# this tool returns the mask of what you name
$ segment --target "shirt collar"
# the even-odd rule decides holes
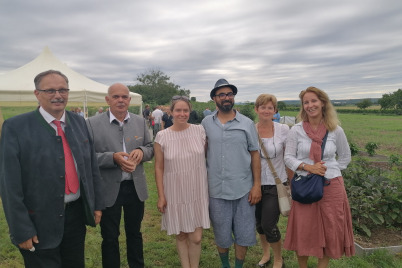
[[[110,123],[112,123],[115,119],[118,123],[119,121],[119,125],[121,123],[113,114],[109,109],[110,117]],[[129,119],[130,117],[129,113],[127,112],[125,117],[123,121],[125,121]]]
[[[235,113],[235,117],[231,120],[230,120],[227,122],[235,120],[240,122],[239,118],[239,114],[235,109],[234,111]],[[217,119],[219,111],[218,109],[216,112],[215,110],[212,114],[214,120]]]
[[[54,117],[49,113],[41,106],[39,109],[40,114],[42,115],[46,122],[50,124],[51,123],[53,122],[51,121],[58,120]],[[58,121],[60,121],[65,124],[65,111],[63,111],[63,114],[60,120]]]

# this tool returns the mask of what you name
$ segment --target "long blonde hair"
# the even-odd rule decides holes
[[[304,121],[308,121],[308,117],[303,107],[303,98],[306,93],[310,92],[315,94],[323,104],[322,110],[323,120],[325,127],[329,130],[327,131],[331,131],[335,130],[338,125],[340,125],[340,122],[337,115],[336,111],[331,102],[327,94],[323,91],[322,90],[315,87],[308,87],[307,89],[300,92],[299,97],[301,101],[301,105],[300,110],[298,115],[298,119]]]

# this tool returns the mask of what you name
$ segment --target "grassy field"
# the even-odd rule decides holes
[[[402,155],[402,135],[400,135],[402,128],[402,116],[378,116],[354,114],[340,114],[341,121],[349,140],[357,144],[363,150],[365,144],[370,141],[378,143],[380,148],[376,152],[385,155],[398,154]],[[157,196],[152,163],[145,163],[150,197],[146,202],[145,213],[142,229],[144,240],[144,246],[146,267],[181,267],[177,254],[174,237],[165,235],[167,234],[159,229],[161,217],[156,208]],[[392,256],[383,251],[379,251],[374,254],[366,257],[343,258],[339,260],[331,260],[329,268],[357,267],[369,268],[380,267],[384,268],[398,267],[402,268],[402,255]],[[16,268],[23,267],[23,260],[18,250],[12,245],[8,236],[8,229],[1,204],[0,205],[0,268]],[[88,228],[86,243],[86,267],[96,268],[101,267],[100,245],[101,241],[99,225],[97,228]],[[211,229],[204,231],[200,267],[220,267],[220,263],[213,239],[213,233]],[[261,247],[257,245],[249,249],[244,267],[255,267],[261,256]],[[22,112],[31,111],[32,107],[18,109],[7,107],[2,109],[2,113],[5,119]],[[284,251],[286,267],[298,267],[296,258],[293,252]],[[122,267],[127,267],[124,233],[124,229],[121,229],[121,245]],[[281,233],[285,235],[287,218],[281,218],[280,223]],[[316,260],[311,259],[308,267],[316,267]],[[281,115],[293,116],[297,113],[288,113],[284,110]],[[233,250],[231,250],[231,259],[233,264]]]
[[[377,154],[388,156],[398,154],[402,156],[402,116],[392,115],[394,116],[359,114],[338,114],[339,118],[341,122],[341,126],[344,130],[349,142],[355,143],[361,151],[365,151],[364,147],[369,142],[373,142],[377,143],[379,147],[376,151]],[[283,111],[280,116],[296,116],[298,112],[291,112]]]
[[[345,109],[350,110],[359,110],[360,108],[355,105],[350,105],[348,106],[335,106],[336,109],[339,110]],[[365,110],[380,110],[381,108],[381,106],[379,105],[373,105],[369,107]]]

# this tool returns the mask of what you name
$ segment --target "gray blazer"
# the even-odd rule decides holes
[[[138,148],[142,150],[144,155],[142,161],[131,174],[138,196],[141,201],[145,201],[148,197],[145,173],[144,168],[142,163],[151,160],[153,156],[153,146],[149,131],[145,120],[137,115],[130,113],[130,118],[121,128],[117,122],[110,123],[110,113],[106,112],[90,118],[86,121],[89,132],[93,141],[96,154],[102,179],[104,184],[102,188],[104,192],[102,196],[106,207],[110,207],[114,205],[118,195],[122,176],[122,171],[120,167],[116,165],[113,159],[113,153],[123,151],[123,136],[124,138],[127,154],[133,150]]]

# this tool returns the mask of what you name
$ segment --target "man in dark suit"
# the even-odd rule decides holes
[[[50,70],[39,74],[34,78],[35,88],[34,93],[38,99],[39,107],[35,111],[13,117],[5,121],[2,128],[0,151],[0,192],[7,221],[9,226],[11,240],[20,250],[26,267],[85,267],[84,246],[86,230],[85,224],[93,226],[100,221],[103,205],[101,198],[101,181],[96,157],[84,119],[80,116],[65,110],[69,93],[67,76],[58,71]]]
[[[152,142],[145,118],[127,112],[131,98],[128,89],[124,84],[116,83],[109,87],[108,94],[105,98],[111,109],[107,112],[87,119],[87,125],[94,142],[94,146],[98,159],[99,168],[105,185],[103,193],[106,208],[103,212],[101,224],[102,244],[102,262],[104,268],[115,268],[120,267],[119,243],[118,238],[122,209],[124,209],[124,215],[127,249],[127,259],[130,268],[144,267],[142,234],[140,230],[144,212],[144,202],[148,197],[145,174],[142,163],[150,160],[153,156],[153,149]]]

